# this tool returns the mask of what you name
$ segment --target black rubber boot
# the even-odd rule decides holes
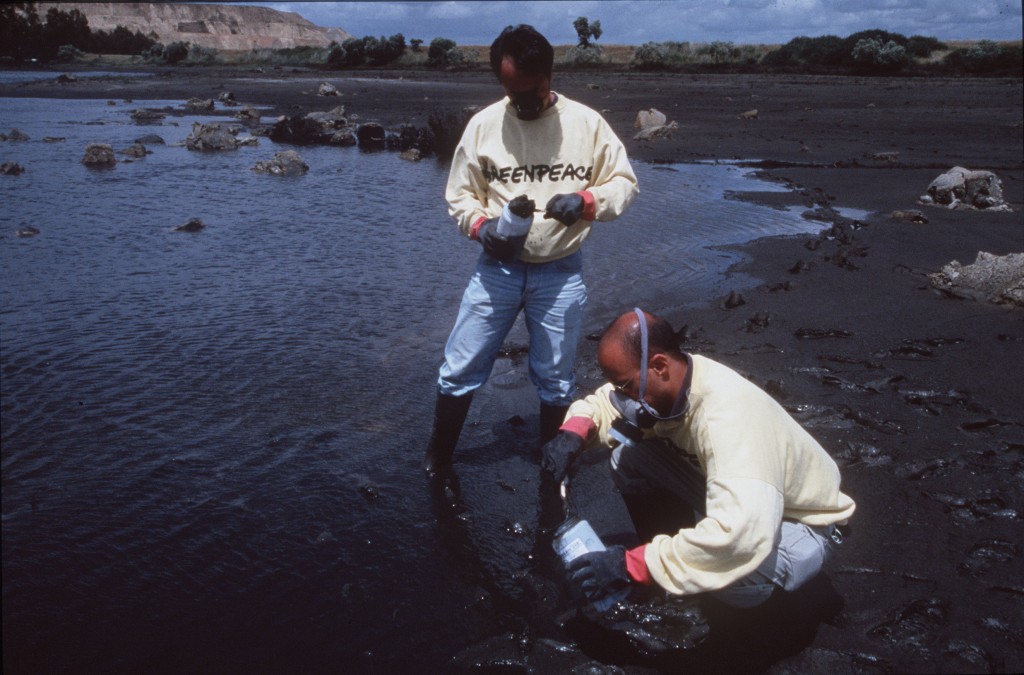
[[[555,437],[559,429],[564,422],[569,406],[559,406],[542,403],[540,405],[540,445],[542,446]]]
[[[439,467],[450,465],[454,451],[462,429],[472,398],[472,394],[460,396],[450,396],[438,392],[436,402],[432,432],[425,455],[423,469],[432,475]]]

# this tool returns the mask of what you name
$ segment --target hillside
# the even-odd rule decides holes
[[[246,50],[264,48],[278,49],[305,46],[326,47],[333,41],[340,43],[353,36],[339,28],[323,28],[312,23],[294,12],[282,12],[266,7],[205,4],[165,3],[130,3],[118,2],[96,3],[53,3],[41,2],[36,5],[41,19],[52,6],[64,11],[76,9],[87,17],[90,29],[111,31],[120,24],[133,32],[138,31],[164,44],[181,41],[219,50]]]

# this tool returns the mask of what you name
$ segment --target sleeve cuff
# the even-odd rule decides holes
[[[472,225],[470,229],[469,235],[471,239],[475,240],[479,240],[479,230],[481,226],[487,219],[485,216],[480,216]]]
[[[577,192],[582,198],[584,202],[584,208],[581,216],[581,220],[592,221],[596,220],[596,201],[592,193],[587,190]]]
[[[579,436],[585,440],[589,438],[591,433],[597,428],[594,421],[588,417],[582,416],[574,416],[565,421],[559,430],[573,433]]]
[[[645,553],[647,544],[645,544],[626,551],[626,566],[627,572],[631,579],[635,582],[642,585],[652,585],[653,581],[645,561]]]

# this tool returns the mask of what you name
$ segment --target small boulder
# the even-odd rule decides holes
[[[317,96],[340,96],[340,93],[337,88],[333,85],[329,83],[325,82],[321,82],[318,87],[317,92]]]
[[[267,173],[280,176],[297,176],[304,175],[310,168],[294,150],[286,150],[281,152],[276,153],[273,159],[259,162],[253,167],[252,171]]]
[[[1010,207],[1004,201],[1001,181],[992,171],[974,171],[961,167],[954,167],[933,180],[927,189],[927,193],[919,198],[921,203],[931,205],[940,205],[952,209],[966,208],[971,209],[982,209],[1002,211],[1011,211]]]
[[[81,161],[85,165],[95,167],[111,167],[115,165],[117,161],[112,146],[108,144],[90,144],[86,149],[85,153]]]
[[[119,153],[127,157],[136,158],[141,158],[152,153],[147,150],[143,144],[136,142]]]
[[[185,141],[186,146],[189,150],[198,151],[213,151],[234,150],[239,147],[238,139],[228,130],[226,130],[218,123],[204,124],[196,122],[193,126],[192,131]]]
[[[12,128],[9,134],[5,136],[4,140],[11,141],[26,141],[30,140],[29,136],[25,134],[16,128]]]
[[[257,122],[260,120],[261,116],[259,112],[251,106],[247,105],[233,114],[232,117],[243,121],[253,121]]]
[[[0,166],[0,175],[19,175],[25,171],[24,167],[15,162],[3,162]]]
[[[422,160],[422,154],[418,148],[410,148],[400,153],[399,157],[404,160],[414,162]]]
[[[220,93],[218,97],[218,101],[227,106],[234,106],[238,104],[233,93],[229,91],[225,91]]]
[[[383,126],[375,122],[368,122],[359,126],[357,132],[358,141],[361,148],[383,148],[386,144],[386,132]]]
[[[185,109],[191,112],[209,112],[215,110],[215,103],[213,99],[201,99],[193,97],[186,101],[185,106],[184,104]]]
[[[189,220],[182,224],[175,227],[174,231],[188,232],[193,233],[198,232],[205,228],[205,225],[201,219],[197,218],[190,218]]]
[[[166,114],[159,111],[147,109],[134,109],[129,116],[138,124],[160,124],[166,116]]]
[[[44,143],[52,143],[63,142],[67,139],[64,137],[55,137],[47,136],[42,139]]]
[[[343,147],[350,147],[357,144],[357,140],[354,131],[350,128],[345,128],[337,131],[332,134],[327,141],[328,145]]]
[[[155,134],[148,134],[134,140],[135,143],[146,145],[164,145],[165,143],[164,139],[160,136]]]
[[[738,116],[739,119],[747,120],[751,120],[758,119],[759,113],[758,109],[753,109],[742,112]]]
[[[926,224],[929,222],[926,216],[919,210],[893,210],[890,215],[890,219],[899,221],[903,221],[918,224]]]
[[[64,73],[59,76],[55,79],[59,83],[70,83],[77,82],[77,77],[76,77],[70,73]]]
[[[635,120],[634,127],[640,130],[634,136],[634,140],[651,140],[670,137],[678,128],[676,121],[668,122],[665,114],[653,108],[652,109],[639,111]]]
[[[1024,307],[1024,253],[1012,253],[1000,257],[980,250],[974,263],[964,266],[955,260],[944,266],[941,271],[929,275],[930,282],[935,287],[957,297]]]
[[[29,226],[25,226],[27,227],[19,228],[16,232],[17,237],[32,237],[40,234],[40,230],[37,228]]]

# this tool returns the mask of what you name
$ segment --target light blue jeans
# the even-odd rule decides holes
[[[464,293],[456,322],[445,347],[445,359],[439,371],[438,387],[441,393],[456,396],[472,393],[488,379],[501,346],[514,324],[519,312],[523,311],[529,335],[529,376],[543,403],[560,406],[571,404],[576,390],[574,367],[587,293],[582,276],[582,254],[578,251],[570,256],[547,263],[502,263],[483,252]]]
[[[757,606],[768,600],[776,588],[792,591],[798,589],[817,575],[842,540],[842,534],[833,526],[815,527],[784,519],[781,523],[773,550],[752,573],[724,588],[710,592],[711,596],[730,606],[745,608]],[[665,447],[665,441],[658,440],[616,446],[611,455],[613,478],[622,493],[641,494],[655,490],[664,490],[686,502],[698,513],[698,518],[703,517],[706,498],[705,477],[697,465]]]

